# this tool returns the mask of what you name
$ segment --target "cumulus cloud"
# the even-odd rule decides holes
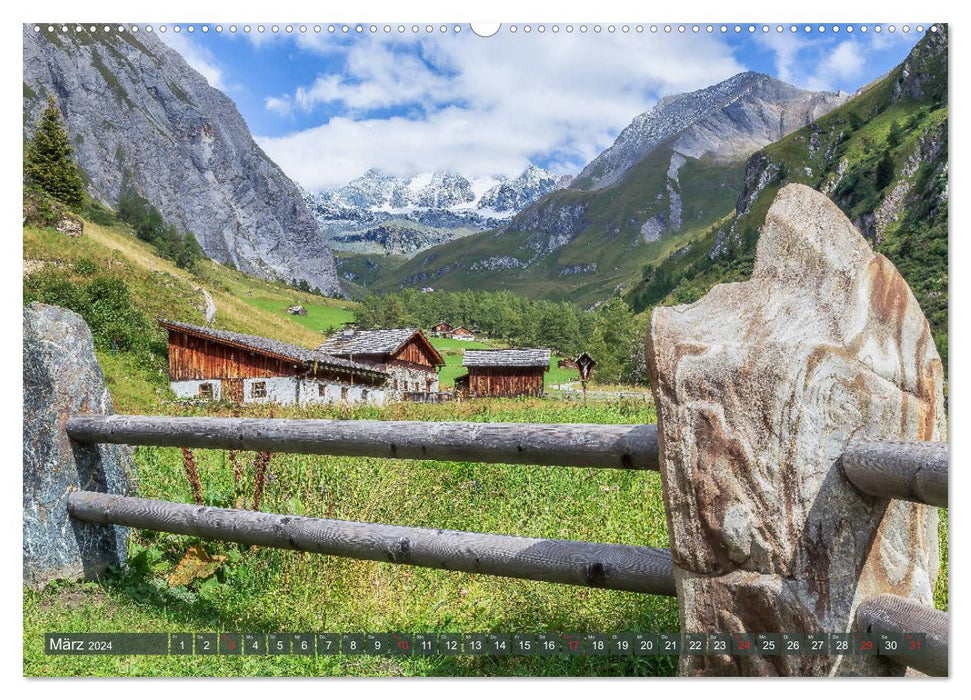
[[[833,90],[849,81],[861,80],[867,74],[867,66],[877,53],[895,49],[904,44],[914,44],[914,38],[897,30],[895,37],[884,29],[880,34],[875,32],[838,35],[832,34],[823,39],[815,37],[811,40],[800,33],[770,33],[757,37],[760,43],[773,52],[776,75],[781,79],[801,88],[815,90]]]
[[[546,162],[561,172],[575,173],[611,143],[621,129],[663,95],[703,88],[744,70],[725,43],[711,36],[539,34],[521,35],[507,33],[485,40],[469,34],[434,37],[357,36],[351,41],[310,35],[295,37],[298,47],[337,56],[340,69],[317,75],[313,81],[289,93],[267,96],[263,106],[277,114],[329,112],[322,124],[283,137],[257,138],[261,146],[289,175],[311,190],[339,185],[374,167],[401,174],[450,167],[470,176],[517,172],[532,161]]]

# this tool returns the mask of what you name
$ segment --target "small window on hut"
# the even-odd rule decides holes
[[[318,386],[318,396],[323,397],[326,395],[326,385],[323,383],[318,383],[317,388]]]
[[[395,391],[397,391],[399,388],[399,380],[396,378],[395,377],[393,386]]]
[[[251,386],[251,398],[266,398],[267,394],[267,388],[265,380],[260,382],[254,382]]]
[[[341,400],[346,401],[348,398],[349,387],[343,386],[341,388]]]
[[[199,386],[199,397],[202,399],[206,399],[210,400],[214,398],[214,389],[212,383],[201,383]]]
[[[368,394],[368,390],[362,390],[361,393],[361,400],[365,402],[367,401]]]

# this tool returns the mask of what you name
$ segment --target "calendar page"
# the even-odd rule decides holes
[[[23,23],[23,675],[33,677],[307,677],[948,676],[948,23],[938,22],[325,22],[238,22]]]

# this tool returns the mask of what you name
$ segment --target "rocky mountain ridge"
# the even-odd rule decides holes
[[[722,160],[733,160],[747,156],[759,148],[773,142],[845,102],[849,97],[848,93],[818,92],[802,90],[763,73],[745,72],[703,89],[679,95],[664,97],[650,110],[636,117],[620,134],[614,144],[585,167],[571,186],[577,189],[600,189],[618,182],[629,169],[652,149],[668,139],[674,139],[671,148],[683,158],[700,158],[706,155]]]
[[[429,247],[478,231],[483,231],[502,225],[519,211],[541,197],[568,184],[570,179],[531,165],[516,177],[501,175],[469,179],[453,171],[439,171],[404,177],[391,175],[374,168],[343,186],[319,192],[304,192],[304,198],[329,243],[335,248],[356,252],[412,255]]]
[[[114,32],[35,32],[32,25],[23,26],[24,73],[23,104],[25,137],[31,133],[48,95],[56,96],[91,198],[116,208],[124,182],[129,183],[182,232],[193,231],[207,257],[265,278],[302,281],[328,295],[342,292],[334,260],[296,185],[258,147],[233,102],[186,63],[181,56],[150,33]]]

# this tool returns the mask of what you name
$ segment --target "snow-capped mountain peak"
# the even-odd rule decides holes
[[[541,196],[565,186],[571,180],[530,164],[524,171],[514,177],[500,174],[469,179],[454,171],[441,170],[400,177],[373,168],[343,186],[313,193],[305,193],[305,198],[327,239],[337,248],[374,250],[374,236],[366,237],[368,232],[393,220],[399,221],[397,240],[401,239],[401,229],[416,231],[416,252],[432,241],[441,242],[458,234],[490,229],[502,224]],[[361,244],[365,237],[368,245]]]

